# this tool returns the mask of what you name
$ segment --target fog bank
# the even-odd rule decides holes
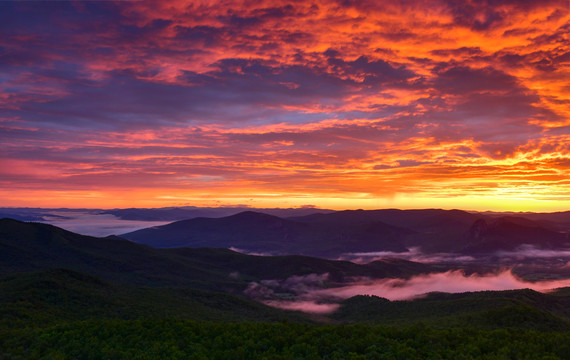
[[[529,289],[542,292],[546,292],[552,289],[570,286],[570,279],[533,282],[525,281],[514,275],[509,269],[496,274],[477,275],[479,274],[466,275],[461,271],[452,271],[415,276],[409,279],[382,279],[370,280],[364,279],[341,286],[327,288],[319,287],[314,284],[310,286],[303,285],[296,287],[306,289],[302,291],[290,290],[295,296],[288,299],[270,298],[276,293],[261,283],[256,285],[256,292],[264,295],[261,301],[268,305],[280,308],[321,314],[334,312],[338,307],[341,301],[357,295],[374,295],[394,301],[399,300],[409,300],[424,296],[431,292],[460,293],[493,290],[498,291],[502,290]],[[323,275],[319,276],[314,274],[313,278],[323,279]]]

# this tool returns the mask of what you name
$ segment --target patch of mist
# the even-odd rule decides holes
[[[320,303],[313,301],[307,300],[293,301],[271,300],[261,301],[266,305],[286,310],[300,311],[302,312],[316,314],[329,314],[335,312],[340,306],[339,304],[331,303]]]
[[[243,254],[247,255],[260,256],[274,256],[276,255],[269,252],[264,252],[250,251],[248,250],[235,247],[234,248],[233,246],[228,248],[229,250]]]
[[[272,298],[276,293],[281,294],[281,296],[292,297],[309,293],[317,289],[323,288],[329,279],[329,273],[318,274],[312,273],[305,275],[296,275],[280,280],[262,280],[259,282],[250,282],[244,293],[247,295],[259,299],[267,299]]]
[[[556,258],[561,259],[570,258],[570,249],[539,249],[534,246],[530,245],[523,245],[514,251],[502,251],[496,252],[496,255],[500,257],[507,258],[523,259],[530,258]]]
[[[71,212],[59,211],[43,216],[44,220],[37,222],[47,223],[79,234],[92,236],[101,237],[126,233],[150,227],[165,225],[172,221],[154,221],[132,220],[123,220],[111,214],[101,214],[97,212],[92,212],[88,211],[82,212],[75,211]]]
[[[557,288],[570,286],[570,279],[530,282],[522,279],[513,274],[511,270],[504,270],[494,274],[475,274],[467,275],[459,270],[455,270],[442,273],[433,273],[415,276],[408,279],[362,279],[346,285],[325,288],[324,285],[331,286],[325,282],[329,274],[318,275],[314,273],[307,277],[299,277],[300,283],[293,286],[294,280],[290,278],[283,281],[273,280],[251,283],[245,293],[268,305],[284,309],[297,310],[310,313],[324,314],[333,312],[338,308],[341,301],[357,295],[373,295],[385,298],[392,301],[399,300],[412,300],[426,295],[432,292],[459,293],[467,292],[527,289],[544,292]],[[311,278],[324,280],[321,282],[302,282]]]
[[[438,263],[442,262],[453,263],[461,263],[474,262],[478,260],[476,257],[454,253],[423,253],[419,247],[411,247],[405,252],[380,251],[376,252],[359,252],[342,254],[339,260],[346,260],[360,264],[364,264],[379,260],[392,259],[399,259],[424,263]]]
[[[342,300],[357,295],[373,295],[382,297],[392,300],[409,300],[431,292],[461,293],[492,290],[496,291],[522,289],[528,288],[537,291],[544,291],[556,288],[570,286],[570,279],[533,282],[525,281],[513,274],[509,269],[496,274],[488,274],[482,275],[476,274],[466,275],[459,270],[442,273],[434,273],[415,276],[409,279],[380,279],[356,283],[345,286],[327,289],[322,289],[306,294],[312,297],[334,297]]]
[[[309,313],[322,314],[330,313],[337,310],[339,304],[311,298],[309,295],[313,293],[319,289],[323,289],[328,283],[329,279],[329,273],[317,274],[313,273],[305,275],[295,275],[285,279],[279,280],[262,280],[258,282],[251,282],[244,291],[244,294],[265,304],[274,307],[289,310],[301,311]]]
[[[489,254],[482,254],[478,256],[468,255],[456,253],[423,253],[419,247],[411,247],[405,252],[393,252],[389,251],[345,253],[338,260],[346,260],[360,264],[364,264],[389,258],[394,259],[399,259],[423,263],[482,263],[492,261],[506,264],[515,261],[520,261],[538,259],[559,259],[563,261],[570,258],[570,249],[541,249],[534,246],[525,244],[512,251],[499,251]]]

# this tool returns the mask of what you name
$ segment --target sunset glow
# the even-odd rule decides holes
[[[570,210],[570,90],[569,1],[497,0],[473,1],[432,0],[420,1],[173,1],[0,2],[0,200],[3,206],[57,207],[84,208],[247,205],[254,207],[298,207],[311,205],[329,209],[418,208],[460,208],[470,210],[525,211]]]

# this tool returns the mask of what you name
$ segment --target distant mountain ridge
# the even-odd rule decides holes
[[[315,213],[315,212],[326,213],[334,212],[334,210],[322,209],[310,207],[292,208],[251,208],[243,206],[239,207],[206,207],[185,206],[181,207],[145,208],[103,209],[93,209],[45,208],[32,208],[0,207],[0,218],[10,218],[23,221],[47,221],[54,218],[67,219],[71,218],[75,215],[82,215],[86,214],[95,215],[112,215],[118,219],[122,220],[145,221],[175,221],[189,219],[199,217],[206,217],[217,218],[229,216],[246,211],[255,211],[281,217],[303,216]]]
[[[503,250],[514,250],[522,245],[529,245],[536,248],[549,249],[554,249],[566,247],[570,244],[567,234],[562,233],[544,228],[539,224],[530,220],[518,217],[502,217],[489,221],[482,219],[477,220],[463,238],[466,242],[463,252],[471,253],[478,252],[489,253],[498,249]]]
[[[418,248],[427,253],[453,252],[462,253],[487,253],[504,250],[513,250],[520,246],[529,245],[546,249],[557,249],[570,247],[568,235],[559,231],[557,227],[545,228],[544,223],[516,216],[493,217],[456,210],[427,209],[423,210],[407,210],[388,209],[384,210],[350,210],[285,218],[249,211],[222,218],[194,218],[120,235],[132,241],[156,247],[232,247],[258,253],[279,254],[298,254],[334,258],[346,253],[358,253],[383,251],[404,252],[411,248]]]
[[[231,247],[249,250],[259,253],[266,253],[278,255],[297,254],[325,257],[334,257],[347,252],[375,251],[379,249],[398,252],[408,251],[402,240],[413,231],[377,221],[367,221],[346,225],[339,221],[316,222],[305,222],[294,219],[286,219],[251,211],[248,211],[222,218],[197,218],[175,222],[167,225],[144,229],[120,235],[128,240],[157,247]]]
[[[139,286],[171,286],[241,293],[251,281],[257,281],[265,279],[283,279],[296,275],[329,273],[331,281],[342,282],[346,278],[362,276],[371,278],[388,277],[404,277],[437,271],[441,271],[427,264],[421,264],[403,260],[391,260],[361,265],[346,261],[337,261],[297,255],[272,257],[245,255],[226,249],[202,248],[185,248],[159,249],[139,244],[116,237],[99,238],[77,234],[51,225],[36,223],[27,223],[9,219],[0,219],[0,275],[46,270],[54,268],[64,268],[98,277],[114,283],[127,284]],[[268,215],[244,214],[230,220],[239,221],[246,217],[253,216],[272,221],[272,217]]]

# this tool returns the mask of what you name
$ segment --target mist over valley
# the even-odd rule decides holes
[[[107,234],[112,231],[138,228],[117,237],[91,238],[72,235],[86,240],[81,244],[90,247],[104,241],[110,248],[131,244],[134,254],[151,252],[186,257],[210,267],[221,267],[223,275],[211,284],[197,286],[206,289],[218,289],[218,282],[226,284],[220,289],[276,307],[310,312],[329,313],[337,310],[343,300],[356,295],[373,295],[392,300],[409,300],[434,292],[452,293],[491,290],[533,289],[540,291],[569,286],[570,272],[570,213],[534,214],[475,213],[456,210],[358,210],[338,211],[311,209],[289,209],[183,208],[109,210],[31,209],[4,208],[2,212],[23,219],[29,219],[82,230],[87,234]],[[81,246],[66,255],[58,251],[49,257],[50,267],[59,266],[92,273],[110,279],[131,279],[137,283],[141,281],[131,271],[141,272],[141,266],[152,273],[152,267],[137,263],[147,261],[128,251],[114,260],[123,271],[114,273],[103,267],[94,267],[76,260],[84,250]],[[193,275],[184,280],[168,281],[164,284],[187,284],[195,287],[200,281]],[[221,257],[209,257],[206,248],[227,248]],[[16,243],[5,254],[5,260],[14,261],[23,255],[17,252],[9,255]],[[153,283],[163,275],[154,274],[143,281]],[[40,261],[27,270],[49,268]],[[105,258],[109,255],[101,249],[98,256]],[[41,228],[48,232],[59,231],[54,228]],[[174,265],[173,272],[178,272],[179,265]],[[185,216],[195,216],[188,219],[178,219]],[[305,265],[295,267],[299,261]]]

